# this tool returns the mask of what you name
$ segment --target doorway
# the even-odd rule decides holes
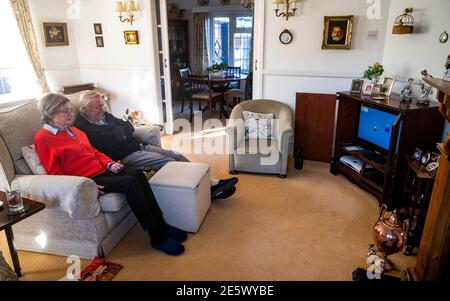
[[[173,126],[173,120],[181,118],[190,120],[190,92],[192,88],[192,81],[183,77],[183,71],[187,71],[195,77],[199,75],[207,75],[211,68],[220,64],[226,73],[237,71],[240,77],[238,81],[223,84],[219,81],[213,81],[209,83],[216,97],[212,100],[215,105],[210,111],[209,99],[193,101],[193,110],[196,114],[202,108],[204,118],[227,118],[226,113],[231,111],[233,105],[246,99],[261,97],[261,89],[262,69],[258,66],[262,61],[262,43],[262,35],[264,12],[264,1],[257,1],[248,9],[244,9],[238,0],[232,0],[230,5],[208,6],[204,7],[198,6],[196,1],[173,1],[169,4],[166,0],[156,0],[157,4],[157,11],[159,53],[161,80],[161,91],[164,120],[167,132],[171,133]],[[241,90],[244,94],[239,97],[230,97],[229,93],[225,95],[229,89]],[[225,108],[221,112],[220,107]]]

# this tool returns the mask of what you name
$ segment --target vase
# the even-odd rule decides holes
[[[380,76],[379,76],[372,78],[373,89],[372,92],[373,95],[378,95],[382,92],[381,91]]]

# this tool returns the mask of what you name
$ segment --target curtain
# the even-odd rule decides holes
[[[250,49],[250,53],[249,58],[250,56],[249,68],[249,72],[252,72],[253,70],[253,66],[254,48],[254,40],[255,28],[254,15],[253,13],[252,22],[252,31],[251,38]]]
[[[45,75],[44,69],[43,69],[39,52],[35,31],[32,22],[31,14],[28,2],[28,0],[10,0],[11,6],[17,22],[24,44],[38,80],[41,87],[44,93],[48,93],[49,89]]]
[[[206,25],[208,17],[208,13],[193,13],[194,33],[194,64],[192,67],[194,73],[198,74],[205,73],[208,66],[208,49],[207,44]]]

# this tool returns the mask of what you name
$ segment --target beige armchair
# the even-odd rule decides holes
[[[290,140],[293,134],[293,114],[291,109],[286,104],[272,100],[250,100],[237,105],[233,108],[226,130],[229,146],[229,173],[234,174],[240,171],[245,172],[277,174],[283,178],[287,176],[287,168]],[[245,134],[245,128],[243,116],[243,111],[247,111],[266,114],[274,113],[274,123],[273,134],[270,140],[264,139],[246,139]]]
[[[46,208],[37,214],[13,226],[16,249],[67,256],[74,255],[90,259],[96,256],[106,256],[137,221],[124,195],[116,193],[109,193],[99,197],[96,183],[88,178],[68,176],[33,175],[21,152],[22,147],[33,144],[35,134],[42,126],[36,100],[21,106],[0,113],[0,192],[9,189],[19,189],[23,196],[46,204]],[[143,127],[136,134],[141,141],[158,144],[160,140],[159,128]],[[78,95],[68,97],[76,110]],[[45,243],[38,243],[37,237],[45,238]]]

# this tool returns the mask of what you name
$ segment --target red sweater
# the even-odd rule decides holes
[[[64,175],[79,176],[91,178],[96,176],[105,172],[108,163],[113,162],[113,160],[96,149],[91,145],[85,133],[73,127],[69,128],[76,136],[76,138],[71,137],[66,131],[59,131],[56,135],[43,128],[35,135],[35,145],[37,153],[42,164],[49,175]]]

